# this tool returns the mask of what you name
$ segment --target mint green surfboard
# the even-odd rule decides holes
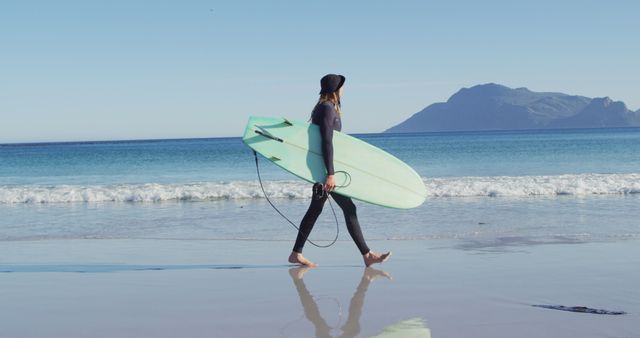
[[[390,154],[361,140],[335,130],[333,137],[335,178],[337,186],[334,191],[342,195],[381,206],[406,209],[417,207],[424,202],[426,195],[425,185],[419,175],[407,164]],[[318,125],[281,118],[258,117],[251,116],[244,132],[243,142],[258,153],[289,172],[311,183],[324,182],[326,177],[326,170],[323,160],[321,146],[321,138]]]

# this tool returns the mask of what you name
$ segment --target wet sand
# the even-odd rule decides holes
[[[409,336],[432,337],[636,337],[640,331],[640,292],[636,289],[640,278],[640,242],[631,240],[599,243],[539,242],[516,237],[494,239],[490,241],[400,240],[370,241],[370,246],[377,250],[393,250],[391,261],[366,270],[352,241],[340,241],[330,249],[306,248],[304,254],[321,265],[309,271],[291,266],[286,261],[292,242],[283,241],[127,240],[61,240],[4,242],[0,247],[0,312],[2,337],[372,337]],[[535,307],[542,304],[586,307],[628,312],[619,316],[569,312]]]

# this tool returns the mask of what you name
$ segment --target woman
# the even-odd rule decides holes
[[[311,119],[312,123],[319,125],[322,142],[322,152],[327,174],[324,185],[322,187],[324,191],[315,191],[309,208],[302,220],[293,250],[287,261],[312,267],[317,265],[305,258],[302,254],[303,247],[318,217],[322,210],[329,193],[343,211],[349,233],[354,241],[363,257],[364,263],[367,267],[375,263],[380,263],[386,260],[391,253],[380,254],[370,251],[363,237],[357,217],[356,207],[350,198],[334,193],[333,190],[336,186],[333,163],[333,130],[341,131],[341,120],[340,99],[342,95],[345,77],[341,75],[329,74],[321,78],[321,88],[319,101],[313,109]]]

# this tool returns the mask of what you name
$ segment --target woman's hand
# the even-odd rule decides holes
[[[334,175],[328,175],[326,178],[324,186],[324,188],[326,192],[330,192],[335,188],[336,184],[335,180]]]

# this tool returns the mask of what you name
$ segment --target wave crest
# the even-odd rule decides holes
[[[265,198],[257,181],[233,181],[231,182],[209,182],[182,184],[160,184],[154,183],[138,184],[90,185],[64,185],[48,186],[36,185],[14,186],[0,186],[0,204],[29,203],[108,202],[155,202],[172,200],[179,201],[232,200]],[[423,178],[427,191],[428,198],[453,197],[545,196],[564,195],[576,195],[633,194],[640,193],[640,174],[580,174],[578,175],[463,177],[437,178]],[[298,180],[296,181],[272,181],[264,182],[265,190],[270,198],[286,198],[290,199],[309,198],[311,194],[311,184]]]
[[[172,200],[179,201],[197,201],[235,199],[250,199],[263,198],[263,194],[257,182],[251,181],[216,182],[210,182],[183,184],[160,184],[156,183],[138,184],[90,185],[85,186],[75,185],[38,186],[34,185],[22,186],[0,186],[0,203],[46,203],[69,202],[155,202]],[[309,185],[299,181],[272,181],[264,183],[265,190],[270,198],[303,198],[311,195]]]
[[[536,196],[575,195],[579,196],[588,195],[623,194],[631,194],[640,193],[640,174],[578,174],[576,175],[537,176],[502,176],[480,177],[433,178],[424,180],[430,197],[460,197],[483,196],[491,197],[504,196]]]

